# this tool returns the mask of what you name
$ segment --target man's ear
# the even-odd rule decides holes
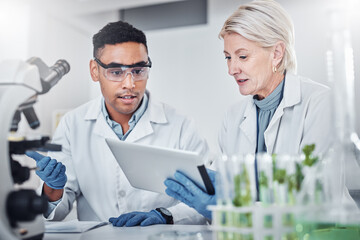
[[[91,59],[89,64],[91,77],[94,82],[95,82],[99,81],[100,75],[99,77],[100,72],[99,74],[99,69],[97,64],[95,60]]]
[[[273,60],[273,66],[278,66],[278,65],[282,60],[284,56],[285,50],[285,43],[281,41],[280,41],[276,43],[273,49],[273,57],[272,62]]]

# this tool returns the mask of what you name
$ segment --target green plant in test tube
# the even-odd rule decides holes
[[[283,187],[287,178],[287,174],[286,169],[282,168],[279,168],[277,162],[277,155],[275,154],[272,155],[273,169],[273,173],[274,189],[273,187],[274,193],[274,198],[276,203],[280,203],[284,204],[285,203],[285,199],[283,199],[287,194],[287,189]]]
[[[272,159],[270,155],[265,153],[263,154],[259,154],[257,155],[258,167],[258,177],[259,195],[259,199],[262,203],[264,206],[272,203],[272,177],[273,179],[272,170]]]
[[[288,184],[288,204],[292,205],[295,204],[295,199],[294,192],[296,189],[297,182],[296,181],[296,174],[291,174],[287,176],[286,175],[286,180]]]
[[[269,186],[268,177],[266,175],[265,171],[260,171],[259,176],[259,188],[260,200],[265,204],[266,204],[270,203],[270,199],[268,199],[268,190]]]
[[[311,167],[318,162],[318,157],[315,157],[312,155],[315,149],[315,144],[311,144],[309,145],[305,145],[303,149],[302,150],[305,156],[305,160],[301,163],[295,162],[295,173],[293,174],[288,175],[285,177],[288,184],[288,203],[291,204],[295,204],[295,198],[294,194],[295,192],[299,192],[301,189],[301,185],[303,181],[304,177],[303,172],[303,166],[306,166]],[[320,182],[316,182],[316,193],[318,193],[322,191],[322,185]],[[282,176],[279,177],[281,181],[282,180]],[[278,173],[279,176],[282,173]]]
[[[303,149],[302,150],[305,156],[305,160],[304,160],[302,165],[311,167],[312,166],[318,161],[318,157],[313,157],[312,154],[315,149],[315,144],[310,144],[312,145],[305,145]]]
[[[268,193],[269,193],[269,179],[265,171],[266,170],[263,170],[259,172],[259,187],[260,199],[265,207],[266,204],[271,204],[271,200]],[[266,228],[272,228],[273,226],[272,215],[265,215],[263,221],[263,227]],[[273,240],[272,237],[273,236],[268,236],[263,240]],[[267,165],[270,166],[272,165]]]
[[[273,162],[273,170],[274,186],[274,190],[275,202],[279,204],[284,204],[291,205],[295,204],[296,175],[295,166],[291,166],[290,164],[295,164],[295,162],[289,160],[293,159],[286,155],[279,156],[274,154],[272,158]],[[284,213],[282,216],[282,226],[291,227],[294,225],[294,215],[291,213]],[[291,239],[288,235],[285,239]]]
[[[299,192],[301,189],[301,185],[304,178],[304,176],[302,172],[302,168],[301,164],[297,163],[295,163],[295,167],[296,169],[295,171],[296,185],[295,184],[297,192]]]
[[[245,164],[243,164],[242,170],[240,174],[237,174],[234,178],[235,192],[235,196],[233,202],[234,206],[246,206],[251,204],[252,202],[250,186],[250,181],[248,172],[245,166]]]
[[[252,203],[250,179],[249,176],[248,171],[246,168],[245,164],[242,164],[240,174],[235,175],[234,179],[235,195],[233,201],[234,206],[237,207],[248,206]],[[252,217],[251,213],[241,213],[237,214],[236,212],[234,219],[235,217],[235,223],[237,227],[247,227],[252,226]]]
[[[315,149],[315,144],[311,144],[309,145],[305,145],[303,149],[302,150],[305,156],[305,158],[303,162],[302,161],[302,166],[298,167],[301,168],[301,169],[306,166],[309,167],[314,167],[314,165],[318,162],[319,158],[317,156],[313,156],[313,153]],[[315,183],[315,203],[322,203],[323,199],[322,198],[323,186],[322,182],[317,179]],[[302,174],[300,177],[299,175],[300,185],[304,177]]]
[[[274,175],[274,181],[278,181],[279,184],[284,184],[287,177],[286,173],[286,169],[276,169]]]
[[[352,240],[356,240],[360,239],[360,225],[356,224],[327,223],[322,221],[316,221],[316,216],[312,219],[300,219],[297,223],[295,228],[297,233],[298,239],[317,240],[336,240],[341,239]],[[315,144],[310,144],[312,145],[307,145],[303,148],[303,152],[305,156],[304,160],[299,168],[300,169],[305,166],[312,167],[318,162],[319,158],[313,155],[313,151],[315,150]],[[315,203],[323,203],[322,195],[323,188],[323,184],[318,178],[315,183]],[[304,176],[299,174],[299,178],[300,186]],[[324,210],[324,215],[326,212]]]
[[[265,188],[268,188],[268,179],[264,171],[261,171],[259,177],[259,185]]]
[[[291,168],[293,167],[295,168],[293,173],[286,176],[286,180],[288,185],[288,204],[290,205],[294,205],[296,202],[296,194],[300,191],[301,187],[301,184],[304,178],[304,176],[302,172],[302,164],[296,161],[292,161],[290,166]]]
[[[296,168],[295,177],[296,175],[296,190],[299,191],[301,190],[301,185],[304,178],[303,171],[303,166],[306,166],[311,167],[316,163],[318,162],[318,157],[313,157],[313,155],[312,154],[315,149],[315,144],[310,144],[312,145],[305,145],[302,150],[303,154],[304,152],[305,157],[304,161],[300,164],[298,163],[297,162],[295,166]]]

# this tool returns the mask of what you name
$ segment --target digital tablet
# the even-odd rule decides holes
[[[214,189],[204,166],[198,166],[198,164],[202,162],[199,153],[187,151],[148,145],[144,145],[137,143],[131,143],[114,139],[107,138],[106,142],[131,185],[136,188],[165,194],[166,185],[165,187],[164,182],[168,177],[174,179],[174,175],[177,170],[179,170],[190,178],[201,188],[210,194],[214,194]]]

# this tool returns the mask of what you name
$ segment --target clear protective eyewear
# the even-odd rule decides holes
[[[115,63],[111,63],[107,65],[101,62],[99,59],[95,58],[93,59],[103,68],[105,69],[104,74],[107,79],[111,81],[115,81],[120,82],[127,78],[127,74],[131,74],[133,81],[139,81],[147,79],[149,71],[152,65],[152,63],[149,57],[148,58],[148,62],[143,62],[145,61],[140,62],[130,65],[126,65]]]

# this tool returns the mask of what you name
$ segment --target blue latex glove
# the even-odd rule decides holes
[[[44,156],[34,151],[27,151],[26,154],[28,157],[32,158],[36,161],[36,165],[38,169],[36,173],[48,186],[54,189],[63,189],[67,180],[67,177],[65,173],[66,169],[65,165],[64,165],[60,162],[47,156]]]
[[[207,218],[211,220],[211,211],[207,210],[207,205],[216,205],[216,195],[210,195],[205,192],[200,188],[189,178],[180,172],[178,170],[174,175],[176,179],[166,179],[164,183],[167,186],[166,193],[170,196],[180,201],[197,210],[201,214]],[[214,187],[215,187],[215,176],[216,172],[209,169],[207,171]]]
[[[139,226],[147,226],[157,224],[166,224],[166,220],[165,219],[159,212],[155,210],[151,210],[150,212],[134,212],[123,214],[121,215],[117,218],[114,217],[109,219],[109,222],[111,222],[113,226],[121,227],[124,226],[129,227],[141,225]]]

